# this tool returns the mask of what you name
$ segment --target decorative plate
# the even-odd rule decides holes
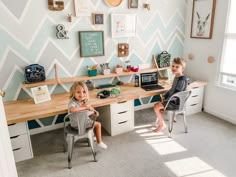
[[[106,4],[111,7],[115,7],[119,6],[122,2],[122,0],[105,0]]]

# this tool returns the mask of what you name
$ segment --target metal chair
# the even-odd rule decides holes
[[[88,117],[89,113],[89,111],[82,111],[80,112],[76,112],[67,114],[64,118],[64,147],[65,153],[68,149],[68,168],[70,169],[72,168],[71,159],[72,161],[73,147],[75,142],[81,139],[87,138],[88,140],[88,142],[92,150],[92,152],[94,159],[95,163],[97,161],[96,156],[96,150],[94,142],[94,132],[93,132],[95,120],[91,128],[87,128],[86,126],[87,122],[86,121]],[[75,124],[76,122],[78,129],[73,128],[71,125]],[[66,122],[67,122],[68,118],[71,122],[68,126]]]
[[[173,94],[167,103],[164,109],[164,110],[168,115],[169,113],[168,119],[169,117],[168,125],[169,137],[171,137],[171,133],[173,129],[173,121],[175,116],[179,115],[183,115],[184,124],[185,132],[186,134],[188,130],[187,128],[186,115],[185,110],[185,106],[186,102],[189,97],[191,93],[191,90],[186,90],[188,91],[183,91]],[[174,99],[172,98],[176,98],[179,99],[179,108],[178,108],[174,110],[169,110],[167,109],[169,104],[170,104],[170,101]]]

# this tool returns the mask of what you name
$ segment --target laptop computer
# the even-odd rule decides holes
[[[156,72],[152,72],[150,73],[142,73],[140,74],[141,80],[141,88],[142,88],[147,91],[154,90],[162,89],[165,88],[159,85],[158,84],[158,73]]]

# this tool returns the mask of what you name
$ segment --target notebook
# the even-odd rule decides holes
[[[165,88],[160,85],[158,85],[158,73],[156,72],[152,72],[150,73],[142,73],[140,74],[141,78],[141,88],[142,88],[147,91],[154,90],[162,89]]]

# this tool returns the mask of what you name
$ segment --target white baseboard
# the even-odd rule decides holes
[[[134,112],[135,111],[141,110],[153,107],[155,103],[151,103],[147,104],[144,104],[139,106],[135,106],[134,108]]]
[[[232,123],[236,125],[236,119],[233,119],[232,116],[228,115],[224,113],[217,112],[216,109],[212,108],[208,106],[204,106],[204,112],[206,112],[215,116],[219,118]]]
[[[29,130],[31,136],[32,135],[37,134],[53,130],[58,129],[63,127],[63,123],[59,123],[59,124],[52,125],[38,128],[33,129]]]

